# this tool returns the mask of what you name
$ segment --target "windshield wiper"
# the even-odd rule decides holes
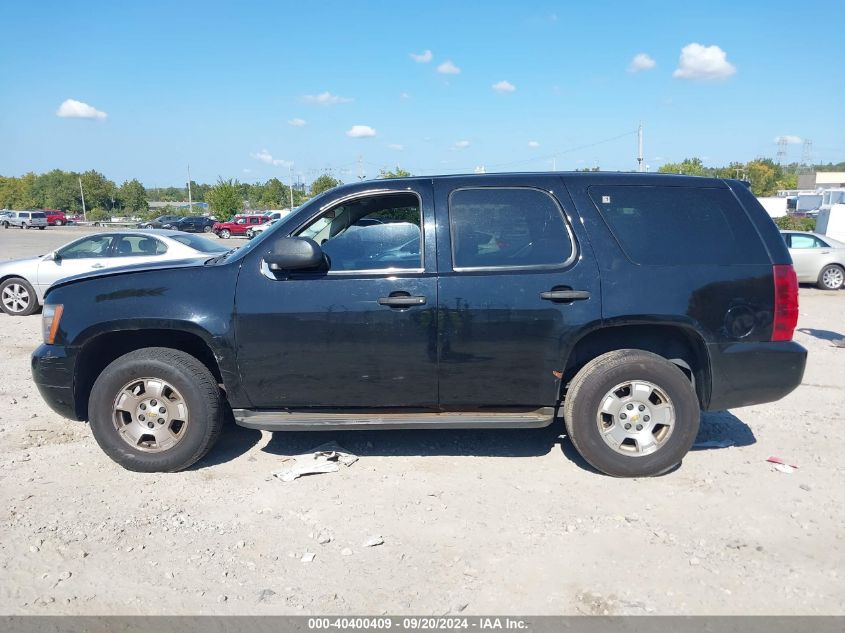
[[[225,252],[206,261],[206,265],[219,263],[223,261],[230,255],[236,251],[240,247],[236,247],[229,250]]]

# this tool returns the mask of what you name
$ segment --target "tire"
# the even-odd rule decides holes
[[[678,367],[661,356],[641,350],[628,349],[605,353],[586,364],[570,382],[564,404],[564,417],[567,433],[578,452],[591,466],[606,474],[619,477],[659,476],[679,464],[692,446],[699,429],[700,409],[695,391],[689,379]],[[658,415],[666,422],[673,418],[669,424],[657,424]],[[638,425],[646,428],[640,434],[635,430]],[[626,423],[631,427],[630,432],[625,430]]]
[[[210,225],[206,225],[203,229],[203,232],[205,233],[209,233],[213,230],[212,229]]]
[[[27,230],[29,228],[27,224],[23,222],[21,224],[21,229],[23,230]]]
[[[9,228],[9,223],[7,222],[2,222],[4,230]]]
[[[817,287],[823,290],[837,290],[845,286],[845,268],[835,264],[831,264],[824,267],[820,272],[817,283]]]
[[[39,230],[45,230],[46,228],[46,226],[38,226]]]
[[[61,226],[63,225],[63,221],[61,220],[57,220],[55,224],[55,225],[60,227]]]
[[[139,472],[176,472],[189,467],[207,454],[218,438],[223,425],[223,406],[218,385],[208,368],[193,356],[171,348],[151,347],[129,352],[110,363],[96,379],[89,398],[89,423],[97,443],[110,458],[128,470]],[[142,383],[145,389],[148,383],[162,382],[161,395],[151,389],[131,398],[119,399],[128,386]],[[166,417],[140,422],[140,412],[145,402],[147,414],[155,407],[154,415]],[[173,438],[179,436],[170,447],[160,447],[158,437]],[[165,405],[168,412],[159,414],[158,405]],[[133,447],[131,438],[133,434],[139,436]],[[132,408],[133,412],[119,410],[121,406]],[[155,425],[148,435],[145,425]],[[175,393],[176,401],[170,399]],[[182,402],[183,407],[173,402]]]
[[[224,239],[228,239],[231,237],[231,233],[229,229],[224,229],[220,231],[219,237],[223,238]]]
[[[0,286],[0,309],[7,314],[14,316],[27,316],[33,314],[39,307],[37,296],[33,287],[26,279],[18,277],[13,277],[4,281]]]

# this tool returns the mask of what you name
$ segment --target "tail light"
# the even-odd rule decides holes
[[[774,306],[773,325],[771,341],[791,341],[798,319],[798,288],[797,277],[792,265],[773,265],[774,289]]]

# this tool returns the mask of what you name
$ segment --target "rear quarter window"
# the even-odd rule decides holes
[[[591,198],[628,258],[635,263],[649,265],[678,265],[769,264],[769,258],[760,238],[745,212],[728,189],[709,187],[687,187],[620,185],[616,186],[594,186],[589,189]]]

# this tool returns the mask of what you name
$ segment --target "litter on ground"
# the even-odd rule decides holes
[[[293,456],[295,460],[295,465],[287,469],[273,472],[272,475],[285,482],[289,482],[305,475],[338,472],[340,464],[348,467],[357,461],[358,457],[334,442],[330,442],[319,446],[309,452]]]

